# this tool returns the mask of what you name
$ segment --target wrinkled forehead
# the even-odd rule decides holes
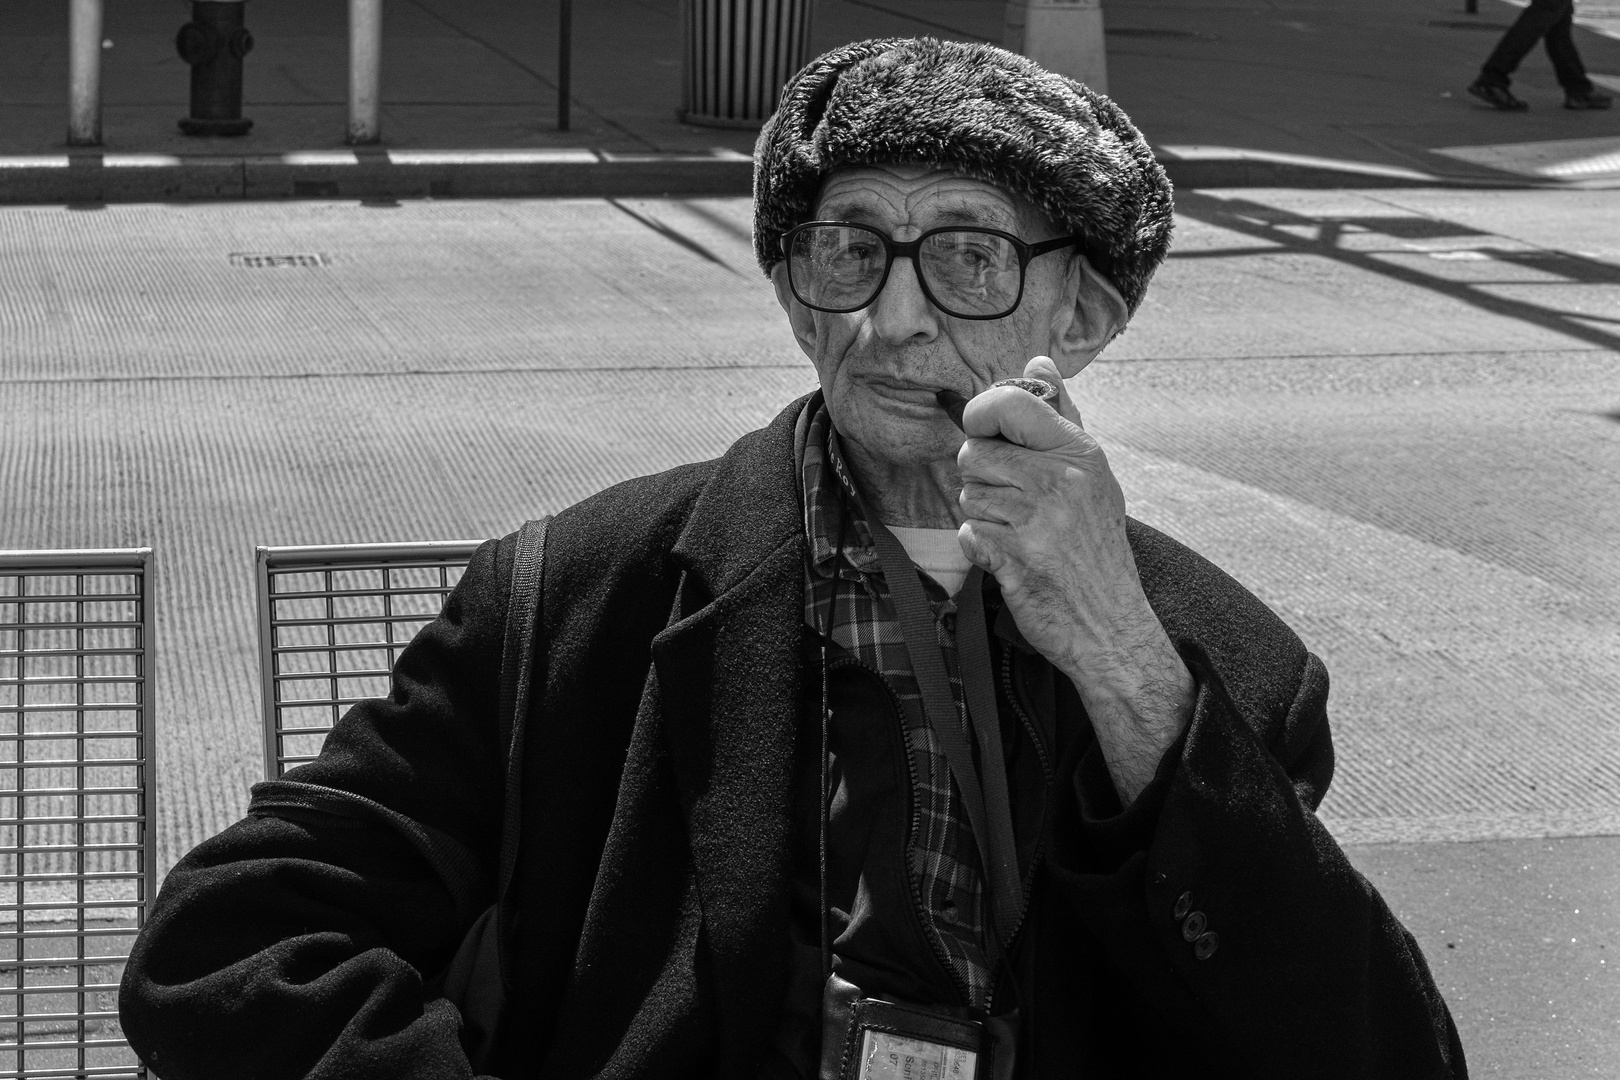
[[[819,191],[814,212],[816,219],[853,221],[888,228],[911,226],[922,229],[954,225],[972,225],[999,229],[1034,240],[1057,235],[1057,230],[1030,200],[991,183],[928,164],[907,163],[837,167],[826,176]]]

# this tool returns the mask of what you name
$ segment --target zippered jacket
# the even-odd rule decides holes
[[[508,942],[513,994],[489,1074],[507,1078],[755,1078],[774,1058],[773,1043],[795,1001],[792,905],[808,695],[820,696],[819,673],[805,662],[803,521],[793,463],[793,433],[804,399],[715,459],[617,485],[559,513],[549,527],[522,765],[521,837]],[[1313,815],[1333,773],[1325,670],[1278,618],[1233,580],[1177,542],[1133,520],[1127,527],[1145,592],[1198,682],[1194,717],[1149,790],[1122,814],[1083,723],[1067,741],[1034,832],[1042,848],[1015,954],[1020,1014],[1019,1074],[1027,1077],[1460,1078],[1467,1075],[1456,1031],[1417,945]],[[257,788],[246,817],[190,852],[170,871],[126,967],[119,1006],[126,1036],[162,1080],[464,1080],[472,1075],[455,1006],[428,988],[492,898],[506,800],[497,711],[513,539],[482,545],[440,614],[399,657],[389,697],[355,705],[328,738],[319,759]]]

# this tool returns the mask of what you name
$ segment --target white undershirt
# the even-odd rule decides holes
[[[890,526],[890,530],[916,565],[943,586],[948,595],[954,596],[962,586],[972,566],[960,547],[957,529],[906,528]]]

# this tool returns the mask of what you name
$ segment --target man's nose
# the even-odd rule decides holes
[[[886,344],[926,343],[933,340],[939,329],[938,314],[923,292],[917,274],[915,262],[909,258],[897,258],[892,265],[887,281],[872,305],[870,318],[874,333]]]

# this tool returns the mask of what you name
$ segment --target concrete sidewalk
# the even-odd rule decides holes
[[[246,110],[255,130],[238,139],[194,139],[180,135],[175,122],[186,112],[187,72],[172,43],[187,8],[174,0],[122,0],[107,6],[104,53],[105,147],[80,151],[66,148],[66,14],[61,0],[9,0],[0,10],[0,202],[167,200],[180,198],[367,197],[677,193],[746,193],[753,133],[679,123],[679,0],[594,0],[575,9],[572,130],[556,131],[557,0],[515,6],[495,0],[393,0],[385,19],[383,146],[359,151],[346,147],[346,5],[329,0],[249,2],[246,18],[258,44],[247,60]],[[1352,6],[1321,0],[1107,0],[1110,91],[1149,136],[1179,186],[1620,185],[1620,112],[1566,112],[1544,57],[1532,55],[1515,85],[1533,103],[1530,113],[1501,114],[1481,106],[1462,91],[1517,10],[1505,0],[1484,0],[1480,14],[1465,15],[1460,0],[1371,0]],[[818,0],[813,28],[816,51],[870,36],[930,34],[964,40],[1000,40],[1003,0]],[[1620,86],[1620,5],[1611,0],[1585,3],[1577,43],[1602,84]]]
[[[1337,772],[1320,817],[1415,935],[1459,1024],[1475,1080],[1613,1080],[1620,1048],[1620,900],[1620,640],[1620,563],[1612,555],[1620,524],[1619,192],[1430,190],[1181,192],[1174,247],[1131,326],[1081,378],[1078,397],[1137,517],[1187,543],[1255,591],[1328,665]],[[714,456],[815,382],[750,251],[748,199],[596,199],[184,203],[0,209],[0,548],[152,546],[158,814],[153,833],[163,867],[240,816],[262,771],[254,607],[254,546],[495,536],[627,478]],[[268,266],[233,253],[316,254]]]

